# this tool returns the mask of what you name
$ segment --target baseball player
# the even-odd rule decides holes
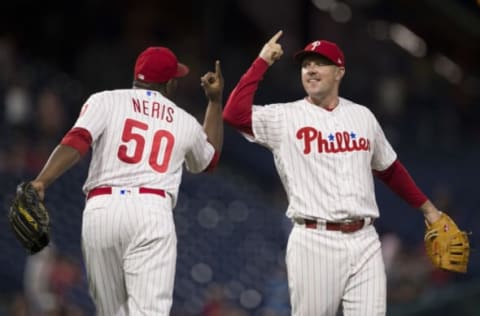
[[[412,206],[421,210],[429,223],[434,223],[441,215],[437,209],[418,188],[390,145],[375,117],[369,109],[339,96],[339,85],[345,73],[344,54],[336,44],[325,40],[314,41],[293,56],[299,64],[301,79],[307,97],[292,102],[271,104],[263,106],[252,106],[255,91],[265,72],[284,53],[278,41],[283,31],[279,31],[263,46],[258,57],[242,77],[230,95],[223,112],[224,120],[243,134],[248,139],[272,150],[276,167],[288,197],[289,204],[286,214],[294,223],[287,245],[286,258],[292,314],[304,316],[335,315],[341,304],[345,316],[362,316],[386,315],[386,278],[378,234],[372,224],[379,214],[375,198],[372,172]]]
[[[171,98],[176,86],[176,78],[186,76],[190,68],[178,62],[173,52],[165,47],[149,47],[139,55],[135,63],[133,89],[105,91],[91,95],[84,105],[76,122],[51,155],[43,169],[32,183],[43,199],[46,187],[79,160],[91,146],[92,154],[88,176],[83,187],[86,197],[82,226],[82,247],[91,295],[96,305],[98,315],[168,315],[171,308],[177,252],[176,248],[177,240],[174,225],[172,210],[176,203],[184,161],[188,170],[195,173],[213,169],[217,163],[223,144],[222,97],[224,82],[218,60],[214,72],[208,72],[200,79],[208,101],[203,128],[196,119],[174,103]]]

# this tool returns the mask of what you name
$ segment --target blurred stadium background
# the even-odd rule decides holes
[[[0,3],[0,200],[5,211],[19,181],[36,175],[50,152],[74,122],[82,104],[89,94],[100,90],[130,87],[135,56],[148,45],[169,46],[191,69],[191,75],[180,81],[176,102],[201,120],[205,103],[198,77],[213,67],[215,59],[221,59],[226,83],[225,98],[268,38],[279,29],[285,30],[281,42],[286,55],[265,76],[256,98],[258,104],[303,98],[299,72],[289,56],[310,41],[323,38],[338,42],[345,52],[347,73],[341,88],[341,95],[370,107],[377,116],[400,157],[420,186],[440,208],[448,210],[462,228],[472,232],[472,248],[478,248],[480,232],[480,196],[478,188],[480,149],[480,9],[478,0],[421,0],[417,1],[343,0],[239,0],[165,1],[156,0],[48,1],[18,0]],[[172,316],[256,315],[269,316],[290,314],[284,263],[284,252],[290,225],[284,215],[286,201],[269,152],[247,142],[227,126],[223,156],[216,174],[193,176],[185,173],[175,216],[179,241],[179,252]],[[0,218],[0,315],[94,315],[94,308],[88,295],[80,248],[80,228],[84,199],[81,189],[88,167],[88,156],[49,189],[46,201],[52,215],[54,248],[28,258],[12,235],[5,215]],[[460,275],[432,270],[423,250],[423,218],[379,183],[377,195],[382,217],[376,224],[382,239],[388,278],[388,315],[420,316],[435,315],[480,315],[480,260],[477,252],[473,252],[468,274]]]

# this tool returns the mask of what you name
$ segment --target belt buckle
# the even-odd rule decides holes
[[[341,223],[339,229],[341,232],[346,233],[350,233],[354,232],[358,230],[358,226],[353,222],[349,223]]]
[[[351,233],[357,231],[363,227],[365,223],[365,221],[364,219],[360,219],[352,220],[354,219],[349,219],[339,224],[339,230],[343,232],[344,233]]]

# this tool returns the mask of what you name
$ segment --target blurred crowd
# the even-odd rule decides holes
[[[447,210],[463,227],[478,232],[480,218],[474,211],[480,201],[475,189],[479,174],[477,165],[480,158],[479,83],[474,80],[453,84],[436,74],[429,60],[414,58],[391,42],[374,39],[366,26],[368,22],[360,17],[347,24],[334,23],[326,16],[314,10],[309,1],[300,1],[310,10],[303,9],[294,1],[286,1],[285,8],[278,8],[278,21],[267,23],[254,1],[218,1],[197,4],[193,1],[188,9],[181,3],[163,6],[154,1],[125,2],[125,6],[110,12],[112,3],[107,1],[79,8],[79,17],[70,23],[58,8],[52,9],[46,35],[39,34],[40,39],[26,38],[36,44],[45,41],[45,48],[28,46],[23,38],[0,32],[0,198],[5,209],[19,181],[36,175],[52,150],[74,122],[85,99],[93,92],[105,89],[127,88],[131,85],[134,57],[147,45],[170,46],[191,69],[191,75],[180,83],[176,102],[198,117],[202,116],[205,102],[199,84],[199,76],[212,68],[215,59],[221,59],[228,93],[256,55],[264,41],[280,27],[285,31],[283,43],[286,55],[266,76],[256,100],[260,104],[303,98],[298,69],[288,56],[312,39],[325,38],[338,42],[345,52],[347,73],[341,88],[341,95],[370,107],[379,119],[396,150],[419,184],[441,209]],[[207,188],[199,189],[206,200],[202,202],[189,191],[202,184],[186,178],[187,185],[176,211],[179,236],[179,264],[173,315],[232,316],[255,315],[289,315],[288,291],[283,257],[289,223],[283,216],[286,200],[268,154],[249,144],[227,128],[224,149],[218,178],[207,183]],[[56,228],[57,245],[35,256],[26,258],[12,237],[7,236],[9,229],[5,218],[0,220],[2,227],[0,265],[2,276],[0,287],[0,316],[46,315],[91,315],[92,306],[87,293],[78,237],[82,205],[81,186],[86,174],[87,162],[83,162],[52,189],[50,205],[70,212],[57,220],[61,227]],[[378,196],[382,217],[378,225],[388,277],[389,305],[409,304],[432,296],[440,290],[464,283],[479,282],[480,264],[474,253],[469,276],[460,276],[432,269],[423,249],[423,220],[390,193],[380,186]],[[207,241],[188,234],[203,232],[210,225],[215,226],[216,237],[232,242],[242,238],[242,255],[252,257],[241,267],[229,266],[217,268],[216,264],[233,265],[241,261],[233,245],[210,250]],[[91,33],[73,38],[57,24],[68,24],[88,17],[92,25],[85,26]],[[228,276],[242,270],[248,276],[239,282],[205,278],[213,267]],[[242,199],[249,199],[246,214],[259,216],[250,226],[241,224]],[[205,242],[204,254],[197,254],[190,242]],[[216,195],[227,190],[222,186],[231,186],[231,193],[231,200]],[[233,209],[237,215],[227,219],[217,214]],[[225,221],[225,226],[212,225],[214,215]],[[251,228],[269,216],[275,219],[273,225],[266,221],[260,226]],[[225,255],[224,261],[199,264]]]

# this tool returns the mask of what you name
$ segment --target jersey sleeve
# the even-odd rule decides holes
[[[403,199],[410,205],[414,208],[418,208],[425,203],[428,199],[424,193],[418,187],[415,182],[401,162],[397,158],[393,164],[386,169],[382,171],[374,171],[374,175],[382,181],[394,192]]]
[[[235,87],[232,91],[225,105],[223,112],[223,117],[224,121],[241,132],[252,135],[252,106],[254,97],[258,86],[269,66],[262,58],[258,57],[242,77]]]
[[[200,125],[197,123],[194,130],[192,142],[192,145],[189,151],[187,151],[185,158],[185,162],[187,170],[193,173],[198,173],[204,171],[209,166],[211,162],[214,157],[215,151],[214,147],[207,140],[207,136]]]
[[[254,105],[252,109],[252,124],[253,136],[244,133],[244,135],[247,139],[272,149],[276,148],[279,146],[285,130],[285,122],[281,104],[272,104],[263,106]]]
[[[79,128],[87,130],[91,137],[93,143],[103,132],[106,126],[106,119],[109,115],[106,106],[105,102],[102,102],[102,98],[100,94],[96,94],[89,97],[83,106],[79,116],[73,127],[74,128]]]
[[[386,169],[392,165],[397,158],[397,154],[396,153],[387,139],[382,128],[373,114],[371,114],[372,116],[374,127],[374,138],[373,155],[371,165],[372,170],[382,171]]]

